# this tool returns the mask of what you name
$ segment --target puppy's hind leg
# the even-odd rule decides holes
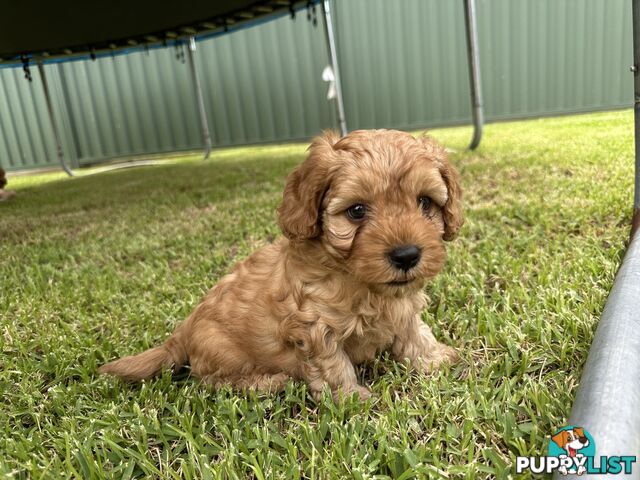
[[[202,381],[206,383],[214,386],[214,388],[219,388],[225,385],[230,385],[232,388],[240,390],[255,390],[259,392],[272,393],[280,392],[284,390],[288,381],[292,377],[282,372],[273,374],[269,373],[263,374],[249,374],[239,377],[222,377],[214,375],[206,375],[202,377]]]

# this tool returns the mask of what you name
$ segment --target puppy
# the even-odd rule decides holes
[[[425,372],[457,357],[453,349],[438,342],[419,314],[425,305],[424,284],[441,270],[445,261],[445,242],[455,238],[463,222],[458,174],[448,162],[445,150],[431,138],[415,138],[404,132],[389,130],[359,130],[341,138],[327,132],[312,141],[307,159],[288,176],[277,219],[285,237],[251,255],[217,283],[190,315],[161,346],[105,364],[98,371],[132,381],[150,378],[165,368],[179,368],[189,362],[193,374],[209,384],[274,391],[283,388],[289,379],[304,379],[315,398],[328,386],[335,398],[355,393],[362,399],[370,397],[370,390],[358,384],[354,365],[374,359],[381,351],[389,350],[398,361],[408,360],[417,369]]]
[[[4,190],[5,185],[6,187],[7,182],[5,174],[5,172],[1,167],[0,169],[0,201],[2,201],[7,200],[15,195],[15,192],[11,191]]]

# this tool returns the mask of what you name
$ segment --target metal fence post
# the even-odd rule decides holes
[[[204,146],[204,159],[208,158],[211,152],[212,144],[204,101],[201,84],[195,59],[196,45],[195,37],[189,37],[188,52],[189,63],[197,101]]]
[[[40,77],[41,78],[46,105],[56,145],[57,155],[62,168],[70,177],[74,175],[72,171],[65,162],[63,150],[59,132],[52,105],[49,87],[44,67],[42,61],[38,61],[37,65]]]
[[[336,109],[340,126],[341,135],[344,136],[348,133],[345,114],[341,80],[338,63],[336,43],[334,32],[330,0],[323,0],[322,6],[324,21],[324,27],[325,35],[329,56],[329,60],[334,73],[336,94]]]
[[[633,43],[634,65],[631,67],[634,74],[634,110],[635,132],[635,182],[634,205],[631,234],[632,238],[640,226],[640,0],[633,0]]]
[[[634,73],[635,114],[635,189],[633,223],[630,244],[621,265],[599,321],[568,422],[569,425],[582,427],[590,433],[596,442],[596,455],[601,458],[605,456],[636,456],[640,450],[640,361],[640,271],[640,236],[636,232],[640,222],[640,81],[638,69],[640,65],[640,0],[633,0],[632,5],[633,12],[634,62],[632,69]],[[640,472],[636,463],[631,473],[619,477],[640,479]],[[603,476],[588,473],[579,478],[595,479]],[[554,479],[566,478],[556,473]]]
[[[468,148],[474,150],[480,143],[482,135],[484,119],[480,74],[480,63],[478,47],[477,24],[475,4],[475,0],[464,0],[465,8],[465,22],[467,42],[467,53],[469,68],[470,89],[472,105],[472,115],[474,127],[474,131],[472,139]]]

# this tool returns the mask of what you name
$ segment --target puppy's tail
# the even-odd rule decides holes
[[[163,345],[149,349],[137,355],[124,357],[106,364],[99,368],[98,372],[102,374],[108,374],[116,376],[126,381],[138,381],[150,378],[160,373],[163,369],[170,368],[177,370],[183,366],[188,360],[188,355],[178,332],[175,332]]]

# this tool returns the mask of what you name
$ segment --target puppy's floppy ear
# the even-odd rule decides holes
[[[559,432],[555,435],[551,437],[552,441],[553,441],[559,446],[563,449],[568,442],[568,432],[565,430]]]
[[[448,193],[448,197],[443,209],[444,230],[443,240],[448,241],[455,239],[464,222],[462,210],[462,192],[459,181],[459,175],[457,171],[449,162],[446,158],[441,160],[440,173],[447,187]]]
[[[437,165],[442,178],[447,188],[448,194],[447,200],[443,208],[444,231],[443,238],[446,242],[455,239],[464,222],[462,210],[462,191],[460,186],[458,173],[448,160],[446,150],[432,138],[425,134],[416,138],[420,143],[427,156],[431,161],[435,161]]]
[[[336,132],[326,131],[320,136],[315,138],[308,149],[309,153],[307,159],[288,175],[283,195],[283,200],[278,209],[278,223],[285,236],[293,240],[303,240],[318,237],[321,232],[319,221],[321,203],[324,195],[329,187],[332,175],[332,167],[335,163],[336,155],[333,145],[340,139]]]

